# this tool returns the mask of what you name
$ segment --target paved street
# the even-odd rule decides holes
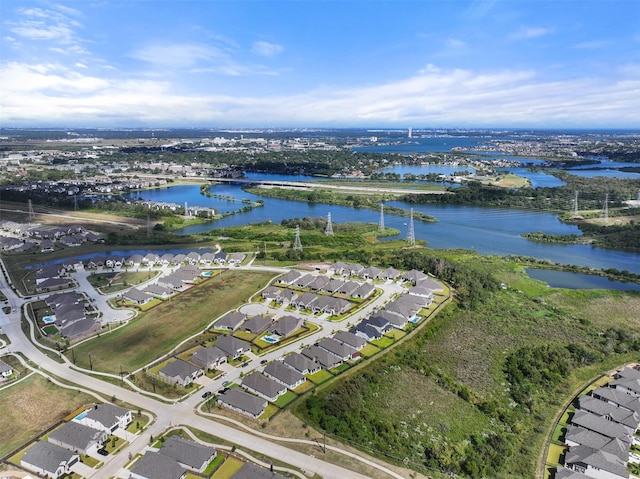
[[[129,461],[129,457],[138,454],[148,445],[151,436],[157,437],[171,426],[186,425],[214,435],[239,446],[279,460],[312,473],[316,473],[327,479],[367,478],[365,476],[324,461],[319,457],[310,456],[276,443],[268,436],[258,431],[240,430],[213,418],[206,420],[195,414],[195,409],[202,400],[200,394],[202,390],[183,401],[168,404],[139,393],[107,383],[71,368],[69,363],[61,364],[51,359],[34,346],[24,334],[20,326],[20,309],[25,301],[10,287],[3,273],[0,283],[0,289],[16,309],[9,314],[0,316],[0,326],[11,342],[4,350],[23,353],[42,369],[60,378],[102,395],[103,400],[114,397],[154,414],[157,420],[141,435],[130,435],[130,442],[123,451],[111,457],[104,466],[90,474],[91,478],[129,477],[123,468]],[[339,322],[332,322],[310,315],[302,315],[307,319],[321,326],[318,331],[302,340],[251,360],[249,366],[241,369],[226,365],[227,374],[226,381],[238,381],[241,371],[246,372],[261,367],[260,360],[272,361],[290,352],[299,350],[303,344],[313,344],[323,337],[328,336],[339,330],[346,330],[348,322],[354,322],[355,318]],[[394,283],[382,286],[384,293],[369,305],[357,313],[358,317],[365,317],[375,308],[381,306],[396,293],[402,291],[402,287]],[[76,278],[82,292],[95,299],[94,304],[104,307],[106,299],[97,295],[86,279],[86,272],[81,272]],[[273,308],[263,303],[255,303],[245,306],[253,312],[283,315],[292,313],[281,308]],[[347,453],[337,448],[331,448],[349,456],[353,459],[371,465],[389,473],[390,477],[401,479],[402,476],[352,453]],[[108,318],[117,321],[123,319],[123,312],[108,309]],[[223,379],[208,382],[207,389],[215,391],[221,387]],[[282,272],[280,268],[252,267],[258,269]],[[305,444],[312,441],[297,441]]]

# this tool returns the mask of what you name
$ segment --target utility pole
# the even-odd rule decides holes
[[[410,211],[410,217],[407,235],[406,239],[410,246],[414,246],[415,244],[415,236],[413,218],[413,208],[411,208]]]
[[[384,206],[382,203],[380,206],[380,216],[378,228],[378,232],[382,232],[385,230],[384,215]]]
[[[608,201],[609,196],[608,191],[605,195],[605,197],[603,209],[603,216],[605,224],[606,225],[608,225]]]
[[[300,238],[300,234],[299,225],[297,225],[296,228],[295,233],[295,237],[293,249],[295,251],[300,251],[300,253],[303,249]]]
[[[331,214],[329,211],[328,215],[327,224],[325,230],[325,236],[332,236],[334,235],[332,225]]]
[[[93,370],[92,359],[91,353],[88,353],[88,357],[90,365],[90,369]]]

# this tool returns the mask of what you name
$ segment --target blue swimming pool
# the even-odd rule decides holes
[[[46,324],[50,324],[55,322],[55,316],[44,316],[42,319],[43,323]]]
[[[87,411],[83,411],[83,412],[79,414],[74,418],[76,421],[80,421],[87,415]]]
[[[266,342],[272,344],[278,342],[279,340],[279,338],[271,336],[272,335],[268,335],[261,338]]]

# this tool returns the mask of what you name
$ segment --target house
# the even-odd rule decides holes
[[[385,309],[377,312],[372,315],[372,317],[378,317],[384,320],[388,321],[391,326],[397,329],[402,329],[408,324],[408,319],[404,316],[389,311]]]
[[[221,251],[216,253],[215,252],[213,262],[217,264],[222,266],[226,264],[227,254],[227,253]]]
[[[392,267],[389,267],[380,273],[380,277],[383,279],[388,280],[394,280],[398,277],[400,276],[400,271]]]
[[[295,280],[299,278],[299,277],[303,275],[299,272],[294,270],[291,270],[279,277],[277,280],[278,283],[286,284],[290,285],[294,283]]]
[[[209,266],[214,262],[215,255],[211,252],[207,252],[207,253],[202,254],[199,259],[199,263],[202,264]]]
[[[246,255],[242,253],[231,253],[227,259],[227,262],[232,266],[239,266],[246,257]]]
[[[414,269],[407,272],[400,277],[405,281],[413,283],[415,286],[419,282],[428,279],[428,276],[424,272]]]
[[[79,461],[79,455],[59,446],[43,441],[39,441],[29,448],[21,459],[20,464],[24,467],[46,477],[57,478],[65,474],[70,473],[72,466]]]
[[[557,467],[555,474],[554,479],[594,479],[589,476],[564,467]]]
[[[591,395],[595,398],[611,403],[634,412],[640,412],[640,398],[627,394],[615,388],[607,387],[600,387],[592,391]]]
[[[131,267],[139,267],[143,262],[144,257],[142,255],[138,254],[133,254],[126,260],[125,265]]]
[[[264,411],[268,403],[265,399],[253,395],[239,388],[233,388],[227,390],[219,396],[217,402],[220,404],[240,413],[257,419]]]
[[[321,289],[321,291],[330,293],[334,293],[340,290],[340,289],[344,284],[345,282],[339,279],[333,278],[331,278],[329,282]]]
[[[444,291],[443,286],[437,281],[431,278],[428,278],[424,279],[419,279],[416,284],[416,286],[418,286],[429,289],[436,292],[440,292]]]
[[[264,289],[261,293],[261,297],[264,299],[276,299],[280,294],[282,290],[280,288],[273,286],[268,286],[268,287]]]
[[[374,279],[380,277],[382,271],[381,269],[374,266],[369,266],[362,271],[362,277],[369,279]]]
[[[576,446],[569,448],[565,456],[565,467],[588,476],[603,479],[629,479],[629,474],[626,468],[626,461],[620,459],[613,454],[585,446]]]
[[[214,448],[202,445],[192,441],[184,439],[176,435],[167,438],[162,447],[158,452],[162,455],[172,458],[182,467],[201,473],[206,469],[209,464],[213,461],[217,454]]]
[[[97,321],[91,318],[83,318],[83,319],[66,324],[59,329],[59,332],[62,337],[73,342],[90,335],[101,331],[102,327],[99,321]]]
[[[129,476],[130,479],[185,479],[187,471],[179,465],[177,461],[168,456],[163,455],[157,452],[147,451],[140,460],[136,462]]]
[[[386,332],[390,331],[392,327],[389,322],[380,317],[374,316],[360,322],[356,328],[352,332],[357,335],[363,337],[368,340],[378,339],[382,337]]]
[[[272,402],[277,400],[278,397],[287,392],[287,387],[281,383],[266,376],[257,371],[256,370],[243,378],[241,385],[244,388]]]
[[[200,259],[200,254],[197,252],[191,252],[187,254],[186,259],[189,264],[192,265],[199,263]]]
[[[312,290],[317,291],[322,290],[322,288],[330,282],[329,278],[325,276],[317,276],[312,282],[307,285],[308,288]]]
[[[263,468],[252,463],[246,462],[236,473],[231,476],[231,479],[286,479],[285,476],[273,472],[268,469]]]
[[[269,328],[273,323],[273,318],[268,316],[262,315],[258,315],[246,321],[243,325],[243,329],[252,334],[258,335],[261,334]]]
[[[197,350],[191,355],[190,360],[192,363],[206,370],[210,369],[214,369],[221,364],[227,361],[227,354],[219,348],[215,346],[211,347],[204,347]]]
[[[372,285],[368,283],[363,283],[356,289],[352,295],[352,296],[357,298],[364,299],[368,298],[375,291],[375,287]]]
[[[155,298],[151,295],[136,288],[132,288],[123,294],[123,299],[124,299],[133,303],[141,305],[148,303]]]
[[[312,346],[307,348],[302,349],[301,354],[314,361],[318,363],[326,369],[331,369],[341,364],[343,360],[338,356],[316,345]]]
[[[271,325],[269,329],[269,332],[276,334],[281,337],[288,337],[296,331],[301,328],[304,322],[302,318],[297,317],[290,315],[280,318]]]
[[[94,454],[108,438],[108,434],[103,430],[97,429],[72,421],[67,423],[48,434],[48,442],[60,446],[73,452],[88,455]]]
[[[420,307],[407,301],[403,301],[402,298],[390,302],[385,306],[385,310],[389,313],[395,314],[403,318],[408,321],[412,320],[420,309]]]
[[[48,292],[67,288],[72,286],[74,284],[71,280],[64,278],[49,278],[37,284],[35,290],[39,293]]]
[[[0,377],[5,378],[7,378],[13,374],[13,368],[1,360],[0,361]]]
[[[279,296],[275,298],[276,303],[281,304],[288,304],[294,301],[299,297],[298,293],[290,289],[284,289]]]
[[[231,359],[236,359],[246,353],[251,351],[250,345],[246,342],[229,335],[225,335],[218,337],[214,346],[217,347],[227,354]]]
[[[433,300],[433,290],[425,286],[423,286],[423,282],[420,282],[418,286],[413,287],[408,290],[408,294],[414,296],[420,297],[425,299],[426,301],[425,305],[430,305]]]
[[[640,379],[634,378],[621,377],[610,383],[609,386],[629,395],[639,398],[640,396]]]
[[[156,297],[162,298],[166,298],[173,294],[173,291],[156,283],[149,285],[142,291],[147,294]]]
[[[132,420],[131,411],[122,407],[107,403],[95,405],[93,409],[89,410],[85,416],[79,420],[80,423],[94,428],[102,430],[110,434],[119,428],[125,429]]]
[[[312,305],[313,310],[317,312],[324,312],[331,315],[339,315],[344,313],[351,307],[351,303],[341,298],[336,298],[328,296],[318,296],[316,301]]]
[[[40,252],[42,253],[46,253],[55,251],[55,245],[53,241],[49,239],[45,239],[40,242],[39,248],[40,246]]]
[[[306,377],[301,373],[284,364],[282,361],[273,361],[266,366],[264,370],[264,374],[269,377],[282,384],[288,388],[293,389],[304,383],[306,381]]]
[[[366,345],[367,341],[363,338],[352,333],[347,331],[339,331],[334,335],[334,339],[344,344],[346,344],[356,350],[359,351]]]
[[[365,269],[365,267],[359,264],[355,263],[356,264],[347,264],[345,268],[346,272],[348,275],[359,276],[363,276],[363,273]],[[344,270],[343,273],[345,272]]]
[[[214,327],[217,329],[232,331],[237,330],[241,324],[245,321],[246,315],[242,313],[238,312],[228,312],[214,323]]]
[[[310,274],[306,274],[304,275],[299,277],[292,283],[297,287],[302,288],[306,287],[312,283],[315,279],[315,276],[314,276]]]
[[[315,293],[305,292],[297,298],[290,303],[299,308],[310,309],[315,301],[316,301],[318,297]]]
[[[348,296],[352,296],[358,289],[360,287],[360,283],[358,283],[354,281],[347,281],[341,286],[337,292]]]
[[[338,356],[342,361],[346,361],[360,356],[360,353],[355,349],[348,345],[337,340],[333,338],[324,338],[317,343],[318,346],[323,349]]]
[[[305,356],[297,352],[293,352],[286,356],[283,361],[284,364],[293,369],[304,375],[309,374],[313,374],[319,371],[321,368],[319,364],[311,360]]]
[[[584,395],[579,398],[579,410],[587,411],[602,417],[608,420],[623,424],[632,428],[637,428],[640,423],[640,414],[619,407],[610,403],[593,397],[589,395]]]
[[[626,443],[631,443],[633,435],[635,429],[606,419],[589,412],[577,410],[571,420],[572,424],[597,433],[601,434],[610,438],[617,438]]]
[[[184,387],[188,385],[204,373],[200,368],[180,359],[176,359],[175,361],[170,362],[163,368],[159,372],[159,374]]]
[[[569,425],[565,434],[564,442],[567,446],[571,447],[580,445],[604,451],[615,455],[626,462],[629,457],[629,451],[628,444],[621,441],[617,438],[613,439],[577,426]]]

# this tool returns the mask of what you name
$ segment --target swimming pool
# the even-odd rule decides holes
[[[87,411],[83,411],[83,412],[77,415],[73,420],[80,421],[86,416],[88,412]]]
[[[44,316],[42,319],[43,323],[45,324],[49,324],[54,323],[56,318],[54,317],[56,316],[53,315],[49,316]]]
[[[262,338],[265,342],[272,344],[278,342],[280,338],[279,337],[275,337],[270,335],[267,335]]]

